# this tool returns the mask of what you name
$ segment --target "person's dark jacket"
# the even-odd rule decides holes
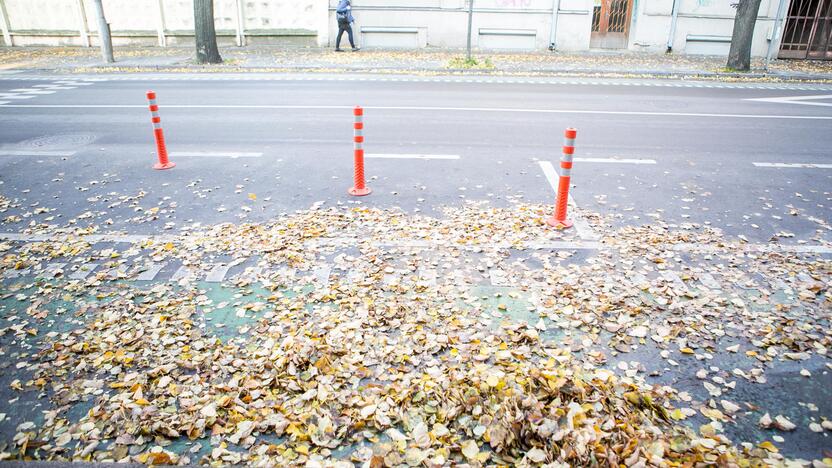
[[[336,9],[336,13],[346,13],[347,18],[349,23],[353,23],[355,20],[351,12],[351,4],[350,0],[340,0],[337,8]]]

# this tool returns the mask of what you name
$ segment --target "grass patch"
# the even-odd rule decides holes
[[[489,70],[495,68],[493,63],[488,57],[479,60],[474,57],[468,58],[461,56],[453,57],[448,63],[448,68],[455,69],[478,69],[483,70],[487,69]]]

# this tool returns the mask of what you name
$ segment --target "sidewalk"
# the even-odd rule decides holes
[[[225,62],[220,65],[201,66],[193,62],[193,48],[116,48],[115,53],[117,63],[103,66],[97,48],[53,47],[0,48],[0,72],[14,70],[79,73],[102,72],[325,72],[348,72],[440,74],[459,73],[504,75],[572,75],[683,78],[688,77],[728,80],[744,79],[789,81],[793,80],[832,81],[832,61],[773,60],[765,73],[763,59],[753,59],[751,73],[725,72],[725,57],[650,54],[631,52],[556,53],[546,52],[511,53],[507,52],[475,53],[482,67],[463,69],[456,65],[464,55],[464,50],[363,50],[357,53],[350,52],[338,53],[331,49],[317,48],[288,48],[272,46],[253,46],[244,48],[230,47],[220,49]]]

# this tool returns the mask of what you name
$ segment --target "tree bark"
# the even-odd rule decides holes
[[[210,63],[215,64],[223,62],[218,50],[214,23],[213,0],[194,0],[195,38],[197,62],[201,64]]]
[[[750,56],[754,29],[756,22],[761,0],[739,0],[733,28],[732,39],[727,63],[727,67],[734,70],[743,71],[750,71]]]

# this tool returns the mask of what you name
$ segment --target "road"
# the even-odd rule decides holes
[[[620,222],[637,222],[654,213],[669,223],[709,222],[733,234],[764,242],[785,229],[798,239],[811,240],[819,226],[806,218],[829,219],[830,155],[832,112],[830,90],[762,89],[752,84],[737,88],[658,86],[650,82],[609,85],[572,82],[561,83],[436,82],[395,78],[378,81],[345,81],[337,76],[274,80],[227,78],[167,80],[152,76],[100,80],[23,100],[9,100],[0,110],[0,142],[5,149],[32,153],[20,156],[0,156],[6,186],[15,193],[30,188],[25,200],[59,207],[64,216],[83,213],[89,194],[76,188],[98,179],[121,179],[114,187],[125,193],[144,190],[154,203],[169,195],[180,203],[171,223],[194,219],[207,222],[235,220],[249,192],[270,200],[247,216],[253,221],[320,202],[347,202],[351,173],[352,105],[366,107],[366,153],[459,155],[459,160],[369,160],[367,169],[375,195],[360,201],[371,205],[430,210],[466,199],[487,199],[499,204],[518,195],[531,202],[549,203],[553,194],[536,161],[558,161],[563,128],[578,128],[576,157],[596,159],[647,159],[655,165],[576,161],[572,193],[579,206],[613,216]],[[260,158],[178,157],[175,171],[152,172],[153,144],[144,94],[149,88],[157,91],[169,152],[263,153]],[[0,89],[32,89],[49,81],[0,80]],[[754,101],[760,98],[824,96],[807,102],[819,105]],[[149,232],[153,227],[121,224],[129,213],[106,215],[127,232]],[[825,168],[756,168],[753,163],[826,164]],[[71,157],[38,157],[36,150],[73,152]],[[206,199],[192,195],[196,187],[212,189]],[[788,215],[794,208],[804,216]]]
[[[386,406],[362,403],[373,390],[398,391],[397,374],[439,377],[464,364],[511,374],[521,367],[576,362],[653,385],[656,399],[673,386],[674,421],[684,421],[711,441],[752,442],[758,456],[773,456],[763,441],[774,440],[784,456],[819,460],[828,456],[828,424],[832,415],[829,311],[832,243],[832,85],[551,78],[216,74],[35,76],[23,73],[0,75],[0,285],[0,355],[11,357],[0,366],[0,453],[21,446],[19,432],[45,427],[32,441],[63,432],[44,412],[53,403],[75,435],[93,419],[104,428],[104,441],[117,437],[126,404],[135,423],[176,399],[183,421],[164,416],[170,453],[189,461],[235,462],[251,445],[235,437],[233,455],[186,419],[218,411],[197,408],[176,386],[265,372],[257,350],[276,346],[288,354],[287,336],[304,344],[299,354],[331,358],[332,372],[314,390],[336,418]],[[562,232],[542,227],[544,212],[551,212],[564,129],[577,128],[570,211],[576,228]],[[363,106],[368,197],[351,198],[353,107]],[[94,445],[75,438],[68,453],[94,452],[93,460],[127,460],[154,445],[147,441]],[[311,414],[307,381],[319,371],[294,372],[294,363],[280,378],[303,377],[274,395],[285,407]],[[173,169],[159,172],[145,92],[155,90]],[[272,465],[299,461],[272,445],[326,454],[293,438],[268,439]],[[236,388],[237,377],[228,384],[187,387],[204,402]],[[156,387],[160,375],[138,375],[176,361],[172,391]],[[759,427],[765,411],[797,423],[795,431]],[[362,461],[360,423],[341,447]],[[505,351],[510,341],[516,367],[481,356]],[[214,421],[225,435],[239,430],[235,416]],[[256,445],[243,461],[264,460]],[[253,402],[271,387],[245,395]],[[306,341],[325,330],[331,338]]]

